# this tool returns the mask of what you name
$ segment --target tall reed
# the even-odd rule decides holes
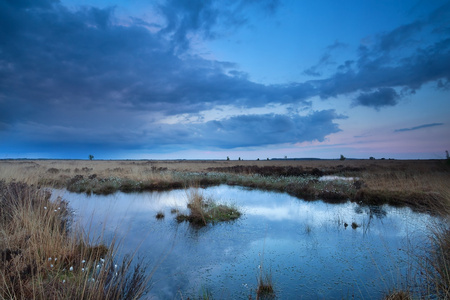
[[[146,272],[146,267],[140,262],[132,264],[133,256],[125,256],[120,262],[116,261],[117,248],[116,241],[107,246],[100,242],[94,243],[89,242],[87,236],[76,229],[71,223],[71,216],[67,203],[61,199],[51,200],[51,192],[22,183],[0,181],[0,299],[136,299],[142,296],[147,290],[150,278]]]

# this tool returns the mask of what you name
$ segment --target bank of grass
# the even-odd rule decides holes
[[[101,242],[90,242],[87,236],[76,230],[74,225],[70,224],[71,218],[67,203],[60,199],[50,201],[50,193],[24,183],[0,181],[0,299],[136,299],[144,295],[148,288],[148,282],[150,278],[145,272],[146,268],[139,262],[131,264],[133,256],[125,256],[120,262],[115,260],[117,248],[114,241],[110,245],[106,245]]]
[[[204,226],[210,223],[214,223],[235,220],[241,216],[241,212],[235,206],[216,203],[213,199],[205,197],[199,188],[192,188],[187,190],[187,194],[188,202],[187,206],[189,210],[189,214],[178,213],[175,219],[179,222],[183,222],[186,221],[194,225],[200,226]]]
[[[66,188],[70,191],[81,193],[110,194],[117,191],[130,192],[178,189],[196,185],[203,187],[222,184],[235,185],[266,190],[286,192],[293,196],[307,200],[318,199],[333,203],[352,201],[363,204],[372,205],[388,204],[398,206],[407,206],[420,211],[442,210],[450,205],[450,201],[440,191],[449,191],[450,169],[444,160],[435,160],[399,161],[395,160],[297,161],[282,160],[264,161],[119,161],[47,160],[0,160],[0,180],[25,182],[39,186],[46,186]],[[354,181],[318,181],[321,175],[336,175],[356,178]]]

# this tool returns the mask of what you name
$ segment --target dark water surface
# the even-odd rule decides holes
[[[400,288],[405,278],[415,275],[410,269],[417,254],[423,251],[423,245],[426,240],[427,226],[433,222],[433,217],[413,212],[408,208],[376,207],[362,207],[354,203],[338,204],[327,204],[321,201],[306,202],[282,193],[270,192],[225,186],[202,189],[203,194],[219,202],[235,204],[243,212],[243,216],[236,221],[194,228],[187,223],[178,224],[170,210],[176,208],[186,212],[187,192],[182,190],[125,194],[120,192],[107,196],[89,196],[61,191],[54,192],[68,201],[75,212],[77,221],[92,235],[103,232],[104,238],[109,241],[115,234],[122,242],[121,253],[130,253],[138,249],[138,255],[148,260],[151,266],[159,265],[152,279],[152,288],[149,295],[153,299],[184,299],[199,297],[204,289],[211,291],[215,299],[247,299],[250,294],[254,300],[257,286],[257,278],[262,270],[270,272],[278,299],[379,299],[393,287]],[[157,211],[163,211],[166,217],[160,221],[155,218]],[[352,221],[360,226],[355,229],[351,228]]]

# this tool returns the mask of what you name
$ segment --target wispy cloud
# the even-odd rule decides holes
[[[424,128],[439,126],[444,125],[444,123],[432,123],[430,124],[424,124],[422,125],[409,128],[405,128],[399,129],[394,130],[394,132],[400,132],[411,131],[418,130]]]

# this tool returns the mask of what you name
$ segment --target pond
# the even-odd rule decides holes
[[[166,192],[120,193],[104,196],[77,194],[59,190],[54,193],[68,201],[75,214],[76,219],[91,235],[102,234],[104,239],[111,240],[115,234],[121,241],[121,253],[132,253],[137,249],[137,255],[146,259],[151,265],[156,267],[149,296],[153,299],[179,299],[196,298],[202,294],[202,290],[209,290],[215,299],[248,299],[250,294],[254,298],[257,285],[257,279],[261,271],[268,272],[271,276],[277,299],[332,299],[364,298],[379,299],[393,287],[400,288],[407,276],[413,276],[411,268],[416,257],[424,248],[423,244],[427,239],[427,226],[433,222],[433,216],[415,213],[410,208],[376,207],[364,207],[354,203],[328,204],[321,201],[307,202],[285,194],[222,185],[201,190],[205,196],[222,203],[235,204],[244,214],[236,221],[213,224],[199,228],[186,222],[178,223],[171,209],[186,210],[187,193],[184,189]],[[155,217],[158,212],[163,212],[165,216],[162,220]]]

